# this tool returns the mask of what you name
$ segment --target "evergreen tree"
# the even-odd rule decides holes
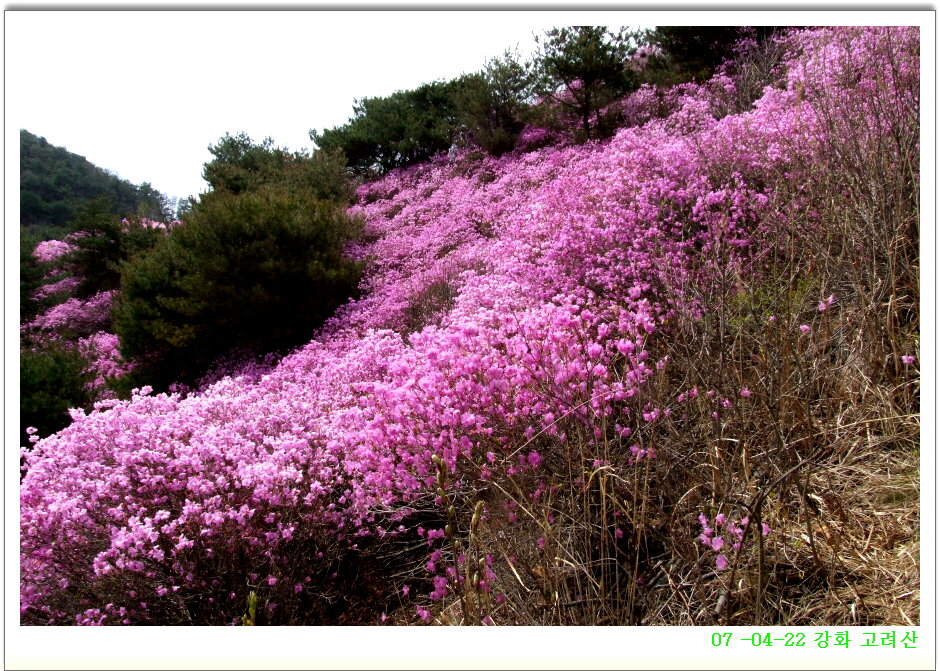
[[[613,130],[612,120],[604,114],[604,108],[637,88],[639,84],[636,74],[626,66],[627,57],[636,49],[637,35],[623,30],[615,33],[602,26],[574,26],[550,29],[542,38],[535,37],[539,45],[534,64],[537,92],[542,98],[542,108],[572,115],[578,124],[580,139],[588,140],[609,135]]]
[[[493,155],[498,156],[514,148],[516,140],[524,127],[528,114],[532,83],[532,77],[516,53],[507,50],[502,57],[491,59],[480,73],[465,78],[463,87],[458,95],[458,103],[460,120],[470,140]]]
[[[355,102],[353,116],[346,125],[322,131],[310,130],[310,136],[320,149],[329,152],[342,152],[350,168],[360,175],[376,172],[380,173],[426,160],[439,153],[445,152],[452,146],[459,128],[457,97],[465,83],[465,77],[447,82],[433,82],[408,91],[399,91],[387,97],[367,97]]]
[[[100,198],[90,202],[81,208],[72,226],[75,233],[69,240],[76,248],[69,256],[68,262],[74,275],[80,279],[76,292],[77,298],[86,298],[100,292],[118,289],[123,264],[135,256],[151,249],[164,234],[163,230],[149,226],[136,217],[122,220],[112,214],[106,198]]]
[[[203,177],[215,191],[226,191],[236,195],[268,185],[280,185],[293,190],[305,190],[311,192],[315,198],[340,203],[348,202],[353,192],[352,184],[345,170],[345,160],[339,152],[315,151],[311,154],[304,151],[292,152],[276,146],[271,138],[266,138],[260,144],[253,142],[247,134],[239,133],[234,136],[227,134],[215,145],[208,148],[215,158],[204,166]],[[184,205],[182,212],[188,211]]]
[[[20,399],[21,445],[28,445],[28,434],[24,431],[28,427],[35,427],[40,437],[45,437],[67,426],[71,422],[68,409],[84,407],[91,403],[92,398],[87,386],[93,376],[87,370],[88,362],[74,350],[52,345],[40,351],[22,350],[20,354]]]
[[[150,253],[131,260],[122,270],[121,291],[113,312],[123,356],[137,359],[148,373],[147,383],[157,386],[174,381],[192,382],[218,357],[237,347],[265,353],[307,343],[315,329],[355,292],[361,267],[342,256],[343,244],[358,231],[341,206],[316,199],[311,191],[290,190],[282,185],[268,185],[237,193],[222,190],[209,194],[197,204],[182,225],[172,228]]]

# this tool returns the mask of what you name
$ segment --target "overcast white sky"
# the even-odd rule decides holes
[[[553,26],[580,23],[633,26],[637,13],[621,12],[32,12],[8,11],[5,16],[7,133],[24,128],[138,184],[146,180],[166,195],[181,197],[198,194],[208,188],[201,178],[202,164],[212,158],[206,148],[227,133],[247,132],[256,141],[270,135],[276,143],[294,150],[313,146],[307,132],[345,123],[351,115],[354,98],[382,95],[477,70],[490,58],[517,44],[524,53],[533,50],[533,35]]]

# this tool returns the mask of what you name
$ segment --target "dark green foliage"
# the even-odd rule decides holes
[[[167,198],[146,183],[136,186],[88,162],[85,158],[50,144],[43,138],[21,129],[20,134],[20,219],[22,225],[33,228],[45,225],[62,228],[74,218],[82,205],[97,198],[104,197],[108,199],[110,212],[119,216],[142,216],[163,220],[169,215]]]
[[[21,445],[30,445],[25,429],[31,426],[37,428],[39,437],[45,437],[65,427],[71,422],[68,409],[88,406],[93,400],[86,386],[92,379],[92,374],[84,371],[88,362],[77,352],[53,345],[40,351],[22,350],[20,357],[20,399]]]
[[[460,119],[470,140],[493,155],[499,156],[514,148],[516,140],[524,127],[528,113],[532,79],[524,64],[520,62],[518,55],[508,51],[500,58],[491,59],[479,74],[466,77],[457,98]]]
[[[123,355],[137,360],[154,374],[148,382],[156,386],[169,381],[192,382],[216,359],[236,346],[259,352],[282,350],[307,342],[316,328],[356,290],[361,267],[342,256],[342,244],[356,233],[356,226],[338,205],[317,200],[310,191],[291,191],[282,186],[266,186],[236,194],[220,190],[204,196],[182,225],[174,228],[150,253],[132,260],[122,272],[121,292],[113,313]]]
[[[139,202],[137,210],[124,215],[129,218],[135,216],[155,220],[166,223],[173,219],[176,208],[176,198],[170,198],[153,188],[149,182],[144,182],[137,187]]]
[[[367,174],[374,171],[383,172],[423,161],[449,149],[453,143],[459,126],[456,98],[464,84],[464,78],[445,82],[434,82],[409,91],[399,91],[387,97],[362,98],[354,104],[354,115],[346,125],[318,132],[311,129],[310,136],[322,151],[341,152],[346,157],[349,167],[359,174]]]
[[[640,83],[635,73],[626,66],[627,59],[635,50],[639,40],[638,35],[622,30],[614,34],[604,26],[575,26],[550,29],[542,39],[536,38],[539,46],[534,65],[536,91],[543,99],[543,110],[573,117],[579,129],[579,139],[588,140],[610,135],[614,129],[613,114],[610,118],[604,114],[604,108],[637,88]]]
[[[724,61],[734,56],[733,46],[743,38],[751,38],[760,42],[784,27],[772,26],[658,26],[651,36],[651,41],[662,49],[667,58],[658,69],[668,74],[664,77],[660,76],[657,83],[670,84],[693,80],[702,81],[710,77]]]
[[[345,160],[339,151],[292,152],[274,145],[272,138],[267,138],[259,144],[254,143],[244,132],[233,136],[227,134],[214,146],[210,146],[209,150],[215,158],[204,166],[203,177],[215,191],[227,191],[234,194],[238,194],[257,189],[265,185],[279,185],[293,191],[308,191],[317,199],[343,203],[348,202],[353,192],[352,184],[345,171]],[[191,204],[181,205],[180,215],[191,209]]]
[[[75,275],[81,278],[75,294],[79,298],[86,298],[102,291],[118,289],[122,264],[135,256],[152,248],[164,234],[162,229],[156,229],[145,225],[137,218],[122,221],[115,215],[111,214],[105,200],[97,199],[82,207],[72,225],[73,230],[81,233],[69,241],[78,249],[69,255],[68,264]]]
[[[191,212],[196,201],[193,197],[186,199],[180,199],[178,202],[175,216],[177,220],[183,220],[186,215]]]

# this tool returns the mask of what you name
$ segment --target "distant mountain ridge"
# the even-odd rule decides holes
[[[162,220],[172,215],[172,206],[167,197],[145,182],[137,186],[90,162],[84,157],[51,144],[44,138],[20,129],[20,225],[31,229],[42,228],[65,228],[82,206],[99,197],[104,197],[110,201],[112,212],[120,216],[139,215]]]

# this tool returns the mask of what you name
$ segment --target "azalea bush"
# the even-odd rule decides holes
[[[534,141],[494,159],[464,152],[401,169],[360,187],[349,215],[363,221],[363,236],[347,245],[345,255],[366,265],[358,299],[343,304],[309,342],[264,369],[235,370],[187,396],[138,388],[130,399],[103,401],[25,452],[21,499],[21,620],[28,623],[126,624],[241,623],[328,624],[340,621],[473,624],[886,624],[915,613],[891,591],[916,582],[917,565],[884,564],[891,547],[912,544],[917,521],[905,517],[873,527],[876,505],[910,473],[918,444],[917,301],[917,208],[916,139],[919,35],[910,27],[805,30],[780,39],[782,74],[746,111],[728,112],[733,75],[663,93],[668,106],[649,113],[652,91],[643,87],[622,103],[636,121],[606,141],[568,147]],[[194,274],[185,293],[150,302],[152,314],[208,303]],[[861,263],[857,246],[874,233],[879,243]],[[856,102],[858,89],[878,92],[869,108]],[[120,298],[130,311],[137,297],[130,291]]]
[[[21,418],[23,427],[38,427],[42,436],[67,425],[70,421],[66,409],[91,406],[94,401],[112,397],[114,382],[134,368],[120,355],[117,337],[111,331],[111,309],[115,292],[115,287],[80,299],[80,292],[88,269],[101,265],[100,260],[85,264],[100,241],[89,243],[90,231],[82,230],[66,236],[64,240],[45,240],[31,246],[29,257],[24,262],[33,264],[42,275],[31,290],[22,296],[21,314],[28,317],[21,322]],[[142,218],[114,223],[109,216],[98,221],[108,230],[115,230],[118,239],[152,241],[152,235],[166,230],[167,224]],[[135,249],[140,246],[125,241],[109,251]],[[93,286],[109,286],[101,277]]]

